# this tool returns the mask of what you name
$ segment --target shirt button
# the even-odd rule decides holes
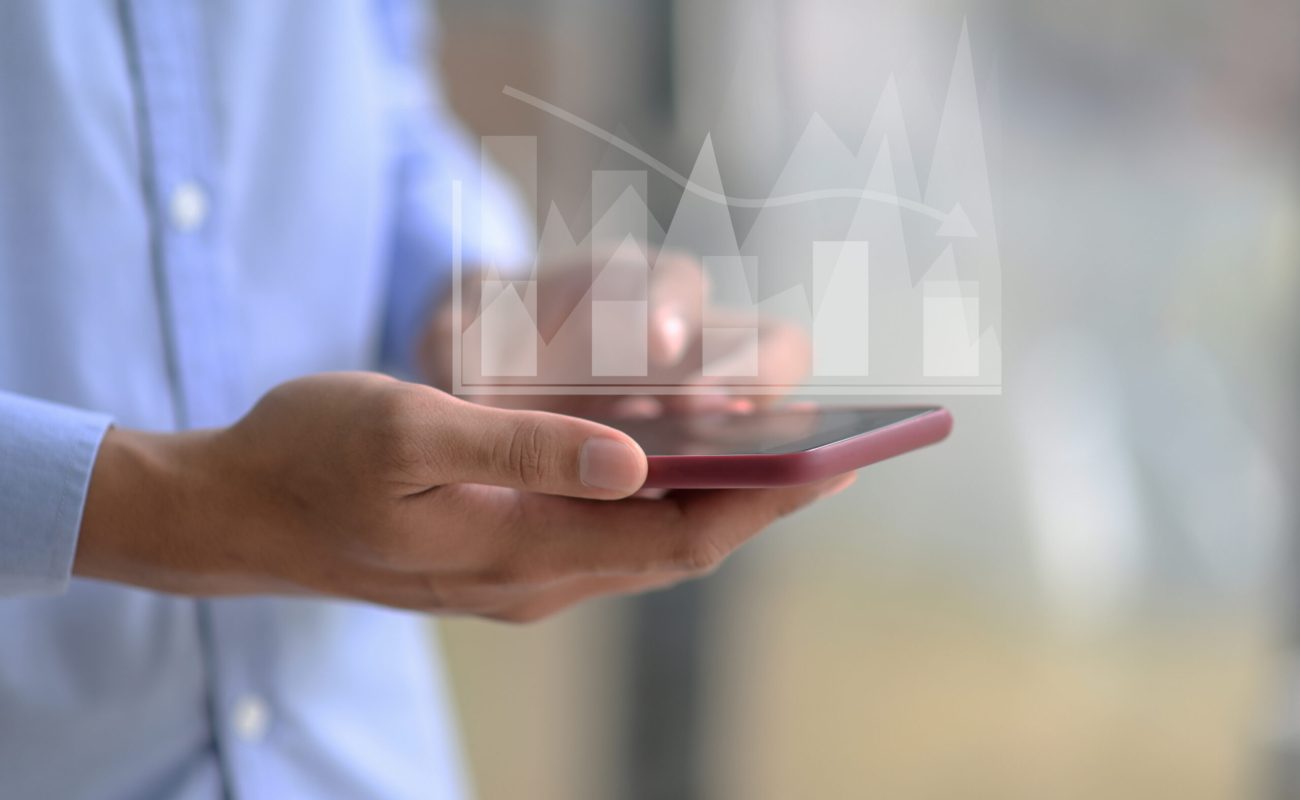
[[[238,700],[232,710],[231,723],[236,734],[239,738],[247,742],[254,743],[259,741],[264,737],[270,722],[270,711],[266,701],[256,694],[248,694]]]
[[[208,199],[206,193],[198,184],[189,181],[178,184],[172,191],[169,202],[169,212],[172,226],[181,232],[190,232],[201,226],[207,217],[208,207]]]

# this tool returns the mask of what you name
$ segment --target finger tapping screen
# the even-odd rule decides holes
[[[625,432],[639,443],[648,456],[673,455],[712,455],[781,454],[805,451],[880,429],[938,410],[934,407],[860,409],[838,408],[764,410],[751,413],[711,413],[668,415],[654,418],[606,420],[600,421]]]

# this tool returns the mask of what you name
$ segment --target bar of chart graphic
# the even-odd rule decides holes
[[[482,290],[479,320],[482,344],[480,359],[481,374],[486,377],[535,377],[537,373],[537,360],[539,340],[536,325],[536,281],[525,282],[522,297],[518,286],[506,281],[485,279],[481,283]]]
[[[645,376],[648,371],[648,336],[647,302],[643,301],[593,301],[592,306],[592,375],[600,377],[624,377]]]
[[[533,136],[483,136],[480,143],[480,165],[477,197],[478,215],[470,220],[471,242],[479,267],[504,274],[511,273],[513,278],[519,270],[530,266],[525,263],[499,261],[503,253],[514,248],[502,248],[503,244],[517,235],[502,225],[503,217],[497,205],[503,199],[492,195],[490,187],[500,186],[501,170],[508,170],[513,177],[512,192],[528,208],[534,207],[537,201],[538,161],[537,138]]]
[[[707,256],[702,259],[704,271],[712,287],[712,293],[701,298],[703,308],[702,347],[702,372],[707,377],[757,377],[759,373],[759,315],[756,300],[757,258],[742,256]]]
[[[593,279],[591,293],[591,376],[596,377],[645,377],[648,372],[648,257],[643,245],[646,240],[649,213],[645,203],[647,176],[646,171],[594,171],[592,181],[593,226],[592,231]]]
[[[944,281],[925,281],[923,285],[922,325],[923,349],[923,373],[926,378],[947,377],[978,377],[980,373],[980,353],[978,284],[974,282]]]
[[[869,301],[868,262],[869,242],[863,241],[829,242],[813,242],[814,300],[813,323],[813,375],[820,377],[866,377],[869,373]]]

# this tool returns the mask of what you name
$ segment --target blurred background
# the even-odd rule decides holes
[[[473,132],[541,137],[540,200],[578,218],[607,146],[501,94],[507,84],[546,99],[626,138],[685,173],[710,135],[729,193],[764,197],[814,112],[855,148],[891,71],[921,125],[940,108],[963,22],[968,26],[986,128],[1003,263],[1003,395],[946,399],[958,423],[947,444],[869,468],[849,492],[773,528],[706,581],[635,600],[601,602],[527,628],[455,620],[440,625],[474,779],[483,800],[502,798],[1224,798],[1300,796],[1300,598],[1291,581],[1296,438],[1300,181],[1300,10],[1294,0],[1099,0],[1094,3],[922,0],[442,0],[436,66],[449,101]],[[681,189],[650,182],[651,210],[666,223]]]

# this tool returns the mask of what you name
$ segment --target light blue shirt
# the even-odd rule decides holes
[[[479,161],[426,84],[418,11],[398,2],[254,0],[4,0],[0,5],[0,796],[7,798],[355,798],[460,797],[466,791],[427,625],[422,617],[352,603],[264,598],[192,600],[69,577],[85,494],[97,446],[108,424],[163,431],[231,423],[277,382],[320,370],[409,367],[411,347],[450,264],[451,182],[457,179],[490,210],[510,206],[501,188],[478,181]],[[509,212],[502,209],[496,231],[466,230],[466,257],[505,258],[519,251]]]

